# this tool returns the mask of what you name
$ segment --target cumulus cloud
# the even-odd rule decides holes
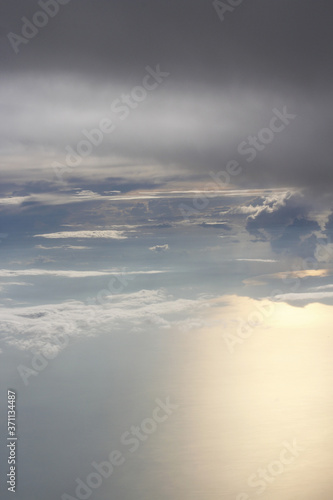
[[[276,189],[276,190],[258,192],[259,196],[255,198],[247,205],[241,205],[234,207],[230,208],[227,213],[230,214],[238,214],[251,215],[255,218],[261,214],[262,212],[271,213],[275,212],[276,210],[285,205],[286,201],[290,199],[293,195],[297,195],[297,192],[294,190]]]
[[[305,258],[309,258],[314,257],[316,250],[318,241],[315,233],[321,230],[319,223],[311,218],[310,214],[311,210],[311,206],[302,195],[297,193],[288,192],[272,196],[267,197],[258,201],[257,205],[251,205],[251,210],[258,209],[253,214],[248,216],[246,224],[247,231],[259,241],[269,241],[274,252],[299,256]]]
[[[278,193],[263,198],[259,198],[254,206],[250,205],[251,211],[257,210],[247,218],[247,223],[246,227],[249,232],[255,236],[261,237],[265,237],[265,233],[269,232],[273,232],[278,228],[286,225],[292,221],[296,217],[300,215],[300,212],[305,213],[304,200],[302,196],[298,194],[294,194],[290,192],[283,193]]]

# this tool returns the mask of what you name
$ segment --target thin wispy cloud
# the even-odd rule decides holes
[[[275,263],[279,261],[272,259],[264,259],[246,258],[237,258],[236,261],[245,262],[256,262],[271,263]]]
[[[36,245],[35,247],[36,249],[47,250],[57,250],[61,249],[70,250],[87,250],[92,249],[92,247],[75,245],[66,245],[52,246]]]
[[[329,284],[325,285],[314,287],[309,290],[313,291],[319,291],[333,289],[333,284]]]
[[[295,293],[277,294],[274,298],[276,299],[274,300],[285,301],[290,301],[294,302],[301,301],[307,301],[314,302],[319,301],[325,299],[329,299],[333,298],[333,292],[298,292],[300,293]]]
[[[81,278],[94,277],[114,275],[141,275],[160,274],[168,271],[162,270],[149,270],[145,271],[141,270],[135,271],[126,271],[115,268],[114,269],[98,271],[90,271],[84,270],[80,271],[76,270],[57,270],[35,269],[24,269],[18,270],[0,269],[0,276],[3,277],[33,276],[49,276],[69,278]]]
[[[18,286],[33,286],[33,284],[32,283],[22,282],[17,282],[11,281],[13,282],[1,282],[0,285],[0,291],[4,291],[7,287]]]
[[[73,238],[82,239],[111,239],[120,240],[128,238],[124,233],[124,231],[110,230],[84,230],[80,231],[65,231],[53,233],[37,234],[33,236],[36,237],[50,239],[69,239],[67,238],[75,239]]]

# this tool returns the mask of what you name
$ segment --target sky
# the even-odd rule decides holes
[[[333,220],[331,128],[332,80],[332,5],[325,0],[128,1],[104,0],[11,0],[0,7],[0,112],[0,311],[1,411],[7,413],[7,389],[17,390],[17,499],[113,498],[214,499],[246,500],[262,493],[262,498],[313,499],[333,497],[329,469],[332,457],[331,335],[330,320],[333,304]],[[169,397],[176,408],[144,436],[134,452],[122,440],[123,434],[153,416],[157,406]],[[75,490],[78,477],[83,481],[115,448],[122,452],[124,460],[100,486]],[[282,448],[296,440],[302,445],[285,471],[259,479],[258,469],[279,459]],[[0,440],[1,494],[7,499],[7,426],[3,421]]]

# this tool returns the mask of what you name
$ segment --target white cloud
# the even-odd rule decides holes
[[[77,198],[78,197],[88,199],[98,199],[102,197],[102,196],[97,193],[90,190],[81,190],[76,193]]]
[[[322,290],[333,289],[333,284],[328,284],[326,285],[310,288],[312,289],[309,290],[314,291],[320,291]]]
[[[333,292],[304,292],[300,293],[289,293],[276,295],[274,298],[278,300],[285,301],[316,301],[329,298],[333,298]]]
[[[1,283],[2,286],[33,286],[33,284],[32,283],[22,282],[8,282],[6,283]]]
[[[10,197],[0,198],[0,204],[5,205],[19,205],[25,201],[29,200],[29,196],[24,196],[26,197]]]
[[[236,261],[253,262],[259,262],[274,263],[278,262],[277,260],[269,259],[254,259],[256,258],[250,259],[243,258],[239,258],[234,260],[236,260]]]
[[[239,206],[226,211],[224,214],[237,214],[258,215],[262,210],[273,211],[276,209],[280,199],[291,194],[293,190],[243,189],[194,189],[190,190],[186,189],[158,191],[135,191],[123,194],[119,191],[106,192],[100,194],[90,190],[82,190],[78,188],[73,191],[60,186],[56,193],[51,192],[35,193],[23,196],[9,196],[0,198],[0,205],[21,205],[26,202],[50,206],[57,206],[67,204],[75,204],[84,203],[92,201],[109,202],[140,200],[179,199],[187,198],[192,199],[197,196],[206,196],[210,198],[237,197],[261,197],[265,200],[263,205],[255,206]],[[135,166],[139,170],[133,170],[134,166],[130,166],[126,174],[126,165],[121,165],[118,172],[117,168],[113,168],[114,176],[132,179],[134,177],[142,180],[146,180],[150,179],[152,175],[156,175],[156,168],[160,175],[166,175],[160,167],[156,165],[149,167],[146,165]],[[83,165],[80,171],[82,177],[90,176],[91,168],[96,166],[96,163],[101,161],[101,158],[91,157],[91,164]],[[105,167],[110,167],[111,158],[107,158],[104,168],[101,165],[101,171],[105,176]],[[179,166],[172,174],[182,177],[182,171]],[[24,157],[18,157],[17,162],[24,165]],[[34,158],[30,160],[36,165],[38,159]],[[144,169],[149,169],[143,176],[141,175]],[[3,163],[7,165],[10,159],[10,157]],[[276,206],[271,210],[272,203]],[[44,169],[44,163],[40,166]]]
[[[174,191],[176,190],[155,191],[147,192],[137,192],[128,195],[114,196],[111,200],[129,200],[162,199],[169,199],[188,198],[193,199],[196,195],[206,196],[210,198],[231,196],[236,197],[240,196],[245,197],[262,196],[266,196],[268,192],[279,192],[279,189],[275,190],[259,189],[227,189],[213,189],[215,190],[207,189],[183,190]],[[286,193],[285,189],[281,192]],[[230,211],[225,212],[230,214]]]
[[[309,270],[283,271],[271,274],[264,274],[244,279],[243,283],[247,285],[264,284],[270,284],[272,280],[281,280],[285,281],[293,279],[293,280],[298,279],[303,280],[301,279],[312,277],[320,278],[325,277],[332,275],[332,271],[328,269],[321,269],[313,270],[315,269]]]
[[[7,282],[5,283],[1,283],[0,288],[0,292],[4,290],[6,288],[4,287],[13,286],[33,286],[33,284],[24,282]]]
[[[51,246],[35,245],[36,250],[37,249],[46,250],[67,249],[80,250],[92,249],[92,247],[86,246],[68,245]]]
[[[333,244],[328,242],[324,243],[318,244],[314,255],[316,259],[320,262],[327,263],[329,263],[333,261]]]
[[[95,238],[114,239],[125,239],[128,237],[124,235],[124,231],[112,230],[84,230],[80,231],[67,231],[52,233],[34,235],[34,237],[38,237],[50,239],[78,238],[97,239]]]
[[[91,305],[78,301],[68,301],[61,304],[52,304],[29,307],[1,308],[0,338],[7,344],[23,350],[29,350],[34,349],[45,352],[57,352],[62,348],[56,342],[62,335],[66,335],[70,338],[77,338],[118,331],[122,329],[127,332],[144,332],[151,327],[153,331],[158,328],[167,329],[174,325],[182,324],[190,313],[194,322],[196,312],[205,304],[203,299],[194,300],[175,298],[164,290],[144,290],[128,294],[119,294],[108,297],[103,304],[98,303]]]
[[[247,206],[241,206],[233,208],[227,211],[226,213],[231,214],[244,214],[248,215],[253,214],[257,214],[259,210],[259,207],[257,206],[249,205]]]
[[[163,244],[165,245],[157,245],[149,248],[150,251],[159,252],[164,252],[168,250],[169,249],[169,245],[167,244]]]
[[[157,274],[167,272],[162,270],[136,271],[123,271],[118,269],[114,269],[98,271],[88,271],[66,270],[55,270],[33,269],[10,270],[4,269],[0,269],[0,277],[6,277],[29,276],[56,276],[70,278],[78,278],[93,277],[109,275],[129,275],[152,274]]]
[[[232,214],[237,214],[252,215],[256,217],[263,212],[272,213],[276,211],[280,208],[285,205],[286,201],[294,195],[298,191],[291,189],[286,190],[284,189],[279,189],[271,191],[268,195],[268,193],[263,191],[257,195],[262,198],[262,204],[252,205],[244,205],[232,208],[225,213]]]

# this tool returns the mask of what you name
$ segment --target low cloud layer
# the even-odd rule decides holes
[[[56,352],[62,348],[64,335],[68,340],[99,334],[108,333],[124,329],[129,332],[138,333],[153,326],[155,330],[169,328],[185,322],[188,314],[192,314],[205,303],[200,299],[194,300],[175,298],[163,290],[142,290],[134,293],[112,295],[104,298],[103,303],[89,304],[74,300],[62,303],[28,307],[2,308],[1,329],[0,337],[5,344],[26,350],[37,350],[49,352]]]

